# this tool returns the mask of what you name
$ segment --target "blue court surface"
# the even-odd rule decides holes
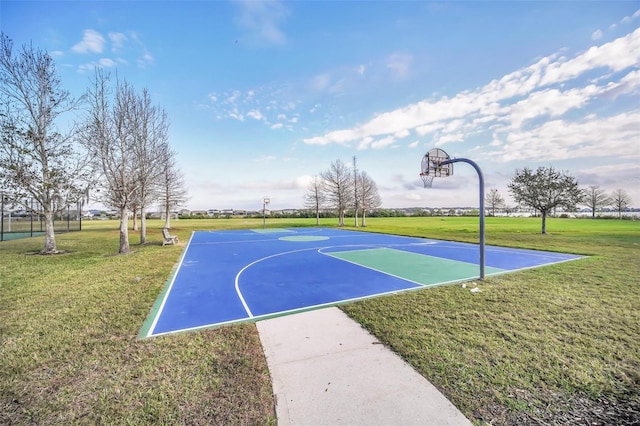
[[[199,231],[193,233],[165,289],[156,302],[140,333],[141,338],[213,327],[244,321],[253,321],[370,297],[471,280],[479,278],[479,245],[421,238],[324,228],[293,228],[220,231]],[[578,255],[487,246],[485,250],[485,275],[488,276],[578,259]]]

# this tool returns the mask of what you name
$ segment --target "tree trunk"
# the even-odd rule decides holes
[[[140,243],[141,245],[146,244],[146,216],[145,209],[143,206],[140,210]]]
[[[316,208],[316,225],[319,225],[319,208]]]
[[[542,210],[541,212],[542,220],[542,234],[546,234],[546,222],[547,212],[546,210]]]
[[[134,231],[138,231],[137,213],[137,209],[134,209],[133,213],[132,222],[132,230]]]
[[[366,227],[366,211],[363,207],[362,216],[361,225],[362,227]]]
[[[53,212],[49,211],[44,211],[45,225],[45,243],[43,249],[41,250],[41,254],[54,254],[58,253],[55,237],[55,233],[53,217]]]
[[[121,218],[120,223],[120,241],[119,254],[125,254],[130,253],[130,249],[128,235],[128,213],[126,208],[121,208],[120,211]]]
[[[170,229],[170,209],[168,204],[169,203],[165,204],[165,221],[164,228],[169,229]]]

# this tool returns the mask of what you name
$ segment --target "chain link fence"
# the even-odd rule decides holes
[[[29,200],[18,208],[3,201],[0,204],[0,215],[2,220],[0,223],[0,241],[44,235],[45,231],[45,224],[42,206],[33,200]],[[82,203],[80,202],[75,205],[69,205],[54,214],[54,233],[61,233],[82,230]],[[24,210],[24,206],[30,207]]]

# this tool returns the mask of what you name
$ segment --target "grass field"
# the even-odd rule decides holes
[[[540,219],[487,218],[487,244],[560,251],[589,255],[587,259],[495,277],[479,283],[480,294],[453,285],[344,305],[343,309],[422,373],[476,424],[638,424],[640,411],[640,221],[549,219],[547,235],[540,235]],[[42,247],[42,237],[0,242],[0,424],[276,424],[269,372],[254,324],[141,340],[135,337],[180,255],[182,246],[161,246],[160,221],[150,221],[147,246],[136,246],[137,234],[130,235],[134,254],[118,256],[118,223],[109,221],[84,222],[84,231],[58,235],[58,248],[68,253],[55,256],[31,255]],[[366,230],[469,242],[477,242],[477,218],[370,218]],[[263,220],[175,220],[173,231],[185,242],[193,229],[261,228]],[[309,226],[315,220],[267,220],[269,227]],[[336,219],[323,221],[324,226],[334,226]]]

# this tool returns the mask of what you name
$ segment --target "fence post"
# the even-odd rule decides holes
[[[1,221],[0,228],[0,241],[4,241],[4,194],[0,193],[1,200],[0,211],[0,217]]]
[[[33,237],[33,198],[31,201],[30,222],[30,236]]]

